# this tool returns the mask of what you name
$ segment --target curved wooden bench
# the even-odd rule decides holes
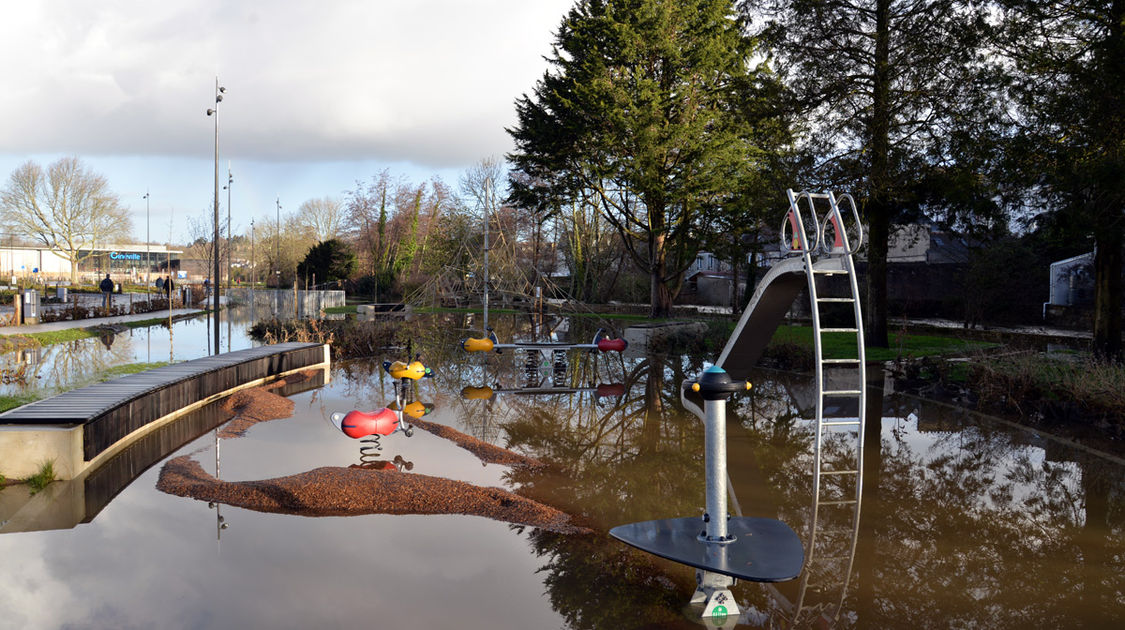
[[[70,479],[107,458],[133,440],[187,412],[226,396],[235,391],[307,369],[326,368],[330,365],[330,353],[327,344],[305,343],[285,343],[247,349],[170,365],[77,389],[0,414],[0,474],[13,478],[32,476],[45,461],[53,461],[57,479]]]

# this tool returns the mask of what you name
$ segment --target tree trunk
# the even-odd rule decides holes
[[[1123,243],[1125,245],[1125,219],[1122,214],[1125,200],[1121,182],[1122,165],[1121,134],[1125,125],[1121,115],[1122,100],[1120,87],[1125,71],[1125,0],[1112,0],[1109,9],[1109,29],[1101,71],[1109,87],[1104,96],[1103,113],[1098,117],[1102,130],[1098,135],[1102,140],[1101,152],[1108,161],[1108,175],[1100,178],[1107,193],[1101,202],[1105,210],[1094,215],[1098,218],[1094,232],[1096,249],[1094,264],[1095,270],[1095,289],[1093,350],[1098,357],[1114,361],[1122,360],[1121,324]]]
[[[650,240],[650,300],[651,304],[650,317],[655,318],[667,317],[671,314],[672,306],[672,293],[665,279],[667,268],[666,262],[665,241],[663,234],[654,234]]]
[[[888,348],[887,320],[887,265],[889,222],[885,202],[881,199],[871,201],[867,209],[869,236],[866,285],[867,295],[865,337],[865,345]]]
[[[865,338],[868,345],[886,348],[888,344],[887,327],[887,253],[890,217],[889,192],[890,185],[889,168],[890,83],[889,60],[889,8],[890,0],[878,0],[876,7],[875,53],[873,69],[873,91],[871,119],[869,123],[871,156],[868,212],[869,234],[867,282],[868,310]]]
[[[1094,328],[1093,349],[1096,355],[1102,358],[1116,361],[1121,359],[1122,344],[1121,340],[1122,276],[1122,265],[1123,261],[1122,248],[1124,242],[1121,222],[1110,220],[1099,226],[1095,233],[1096,252],[1094,261],[1095,281]]]
[[[652,318],[662,318],[670,316],[672,309],[673,298],[672,293],[668,285],[662,280],[664,265],[660,264],[659,270],[654,270],[651,275],[651,296],[652,294],[650,316]]]

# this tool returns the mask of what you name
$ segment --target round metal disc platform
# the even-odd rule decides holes
[[[804,560],[803,547],[798,535],[787,525],[779,520],[753,517],[731,517],[727,523],[727,532],[735,537],[735,541],[726,544],[702,542],[700,536],[705,524],[698,516],[633,523],[612,528],[609,535],[627,544],[660,557],[700,569],[750,581],[763,582],[778,582],[794,579],[800,574]]]

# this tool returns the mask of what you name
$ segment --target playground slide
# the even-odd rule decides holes
[[[750,371],[759,360],[765,348],[801,290],[807,286],[803,257],[795,256],[776,263],[759,282],[743,314],[716,363],[735,379],[746,379]],[[816,262],[816,269],[843,268],[837,257]]]
[[[715,364],[730,373],[732,379],[747,379],[750,370],[759,360],[765,348],[801,290],[807,286],[803,257],[791,257],[774,264],[758,284],[743,314]]]

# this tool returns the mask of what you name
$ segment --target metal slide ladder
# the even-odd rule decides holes
[[[866,411],[866,388],[863,322],[853,255],[862,245],[863,231],[854,199],[848,194],[788,192],[790,207],[780,233],[786,250],[803,257],[814,333],[815,383],[817,388],[815,454],[812,513],[806,550],[806,563],[790,613],[793,623],[808,623],[819,617],[830,625],[838,621],[851,575],[858,536],[862,482],[864,426]],[[825,335],[847,335],[854,338],[855,356],[825,358]],[[838,447],[855,434],[854,456],[851,452],[827,452],[831,436],[843,437],[830,445]],[[826,309],[833,318],[846,319],[840,311],[848,310],[845,305],[851,305],[852,323],[825,325]],[[822,597],[839,589],[838,601],[830,603]],[[846,221],[852,223],[854,239],[849,235]],[[822,217],[817,211],[817,206],[826,207]],[[805,225],[813,226],[812,239]]]

